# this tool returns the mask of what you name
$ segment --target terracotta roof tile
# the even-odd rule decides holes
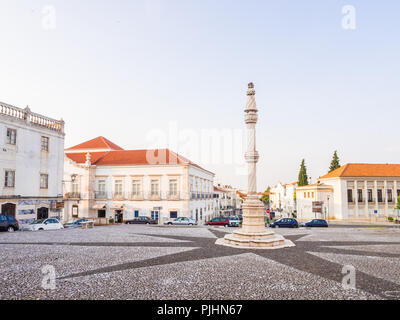
[[[319,178],[324,179],[338,177],[400,177],[400,164],[347,164]]]
[[[78,150],[82,149],[86,150],[97,149],[121,150],[123,150],[123,149],[109,140],[101,136],[96,138],[77,145],[73,147],[66,149],[67,150]]]
[[[157,149],[153,150],[114,150],[102,152],[90,152],[91,158],[91,164],[101,166],[124,165],[160,165],[171,164],[169,165],[178,164],[190,164],[204,170],[206,170],[198,165],[168,149]],[[74,162],[82,164],[86,162],[86,156],[87,152],[69,153],[67,148],[65,155]]]

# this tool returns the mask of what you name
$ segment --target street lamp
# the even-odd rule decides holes
[[[329,220],[329,200],[330,198],[328,194],[327,198],[328,206],[327,204],[327,208],[328,222]]]

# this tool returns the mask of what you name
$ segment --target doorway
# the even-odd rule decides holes
[[[42,208],[37,209],[37,218],[38,220],[47,219],[49,215],[49,209],[45,207],[40,207]]]
[[[11,203],[6,203],[1,206],[1,212],[2,214],[7,216],[11,216],[15,218],[16,212],[16,205]]]
[[[115,213],[115,222],[118,223],[123,223],[123,211],[121,210],[116,210]]]

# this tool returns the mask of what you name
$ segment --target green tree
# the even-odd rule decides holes
[[[268,187],[264,193],[260,200],[266,205],[268,205],[270,200],[270,194],[269,196],[270,191],[270,187]]]
[[[398,197],[398,201],[397,205],[395,209],[400,210],[400,194]]]
[[[298,177],[298,185],[299,187],[308,185],[309,184],[308,181],[307,171],[305,163],[305,159],[303,159],[301,163],[301,166]]]
[[[337,156],[337,151],[334,151],[334,154],[329,168],[329,172],[331,172],[341,167],[340,165],[340,161],[338,155]]]

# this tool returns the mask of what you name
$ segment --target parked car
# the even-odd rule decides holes
[[[19,230],[19,224],[17,220],[13,217],[0,214],[0,231],[4,231],[13,232]]]
[[[144,224],[148,225],[153,224],[157,224],[159,223],[155,220],[145,216],[138,216],[140,217],[136,217],[132,220],[128,220],[124,223],[127,224]]]
[[[229,226],[232,227],[239,227],[240,221],[238,216],[230,216],[229,219]]]
[[[303,227],[328,227],[328,224],[326,220],[322,219],[313,219],[301,225]]]
[[[270,225],[270,227],[275,228],[298,228],[299,226],[298,222],[296,219],[290,218],[282,218],[274,222]]]
[[[64,228],[75,228],[82,227],[82,223],[90,220],[86,219],[76,219],[78,220],[73,220],[68,222],[64,224]]]
[[[36,220],[33,222],[24,227],[24,230],[33,231],[52,230],[57,230],[64,229],[63,225],[62,225],[58,219],[54,218],[47,218],[49,219],[44,219]]]
[[[167,225],[187,225],[192,226],[197,224],[196,220],[192,219],[193,218],[182,217],[178,217],[178,218],[170,220],[165,221],[164,224]]]
[[[218,226],[222,226],[227,227],[229,224],[229,218],[223,217],[216,217],[218,218],[213,218],[213,219],[206,222],[205,221],[205,225]]]

